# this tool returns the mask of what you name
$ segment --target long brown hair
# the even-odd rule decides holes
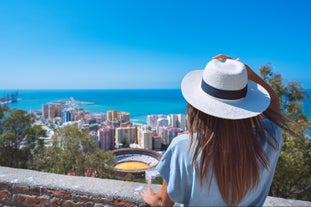
[[[188,104],[187,107],[187,113],[188,127],[190,135],[190,140],[189,149],[192,148],[193,152],[192,164],[198,172],[200,181],[201,188],[204,181],[208,181],[208,175],[215,176],[221,196],[227,204],[233,205],[237,205],[243,198],[250,189],[257,185],[259,178],[260,168],[269,168],[269,159],[260,145],[260,141],[267,141],[275,150],[280,147],[276,139],[272,136],[266,136],[265,132],[266,130],[263,124],[262,119],[263,115],[258,116],[246,119],[236,120],[222,119],[208,115]],[[263,113],[271,120],[282,127],[286,125],[282,120],[282,116],[276,112],[267,111]],[[199,157],[200,157],[199,164],[196,164]]]

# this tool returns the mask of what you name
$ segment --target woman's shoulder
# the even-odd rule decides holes
[[[185,133],[181,134],[177,136],[174,138],[173,139],[170,144],[170,147],[174,147],[179,146],[186,144],[188,146],[189,139],[189,135],[188,133]]]
[[[169,146],[166,151],[168,153],[178,153],[189,150],[188,149],[189,139],[189,134],[185,133],[186,134],[181,134],[177,136],[174,138],[173,139],[169,145]]]

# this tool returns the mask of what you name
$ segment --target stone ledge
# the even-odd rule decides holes
[[[151,186],[147,184],[96,178],[63,175],[40,172],[31,170],[2,167],[0,165],[0,206],[8,206],[10,201],[16,199],[15,202],[21,202],[22,205],[26,206],[94,206],[98,207],[103,206],[146,206],[140,196],[140,192],[146,187]],[[311,202],[284,199],[272,197],[268,197],[265,202],[265,206],[311,206]],[[161,185],[151,185],[156,192],[160,189]],[[36,202],[32,205],[28,202]]]

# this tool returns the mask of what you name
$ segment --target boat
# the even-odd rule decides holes
[[[17,102],[18,100],[18,91],[15,91],[15,92],[4,94],[3,97],[0,98],[0,105],[5,105],[11,103]]]

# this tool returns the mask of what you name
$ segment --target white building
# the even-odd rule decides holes
[[[169,122],[169,126],[175,128],[181,128],[182,130],[186,130],[186,116],[183,114],[169,114],[168,117]]]
[[[133,127],[117,127],[115,131],[115,137],[116,145],[118,146],[124,144],[128,144],[128,145],[135,142],[137,139],[137,129],[134,125]]]
[[[142,148],[152,150],[152,137],[153,133],[149,130],[148,130],[144,127],[139,127],[138,130],[138,143]]]
[[[159,118],[166,118],[165,115],[161,114],[153,114],[151,115],[147,115],[147,125],[153,128],[156,128],[157,126],[157,122]]]
[[[157,121],[157,127],[164,127],[169,126],[169,120],[166,118],[159,118]]]
[[[184,131],[183,130],[179,128],[165,127],[159,127],[158,133],[161,137],[161,140],[163,144],[170,144],[173,139],[180,133]]]

